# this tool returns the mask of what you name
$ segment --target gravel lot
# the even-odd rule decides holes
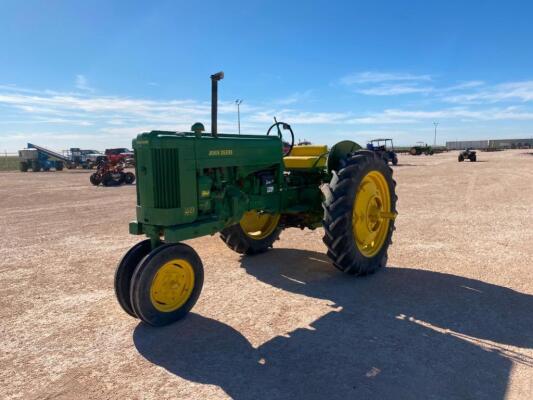
[[[236,399],[519,399],[532,398],[533,388],[533,156],[519,150],[494,153],[478,153],[480,163],[457,163],[457,152],[419,157],[400,155],[400,165],[394,168],[399,200],[397,226],[387,268],[367,278],[353,278],[339,273],[329,264],[321,239],[322,231],[288,229],[272,251],[259,256],[243,258],[229,250],[217,236],[188,241],[202,257],[206,273],[203,294],[188,318],[167,328],[150,328],[125,314],[114,299],[113,276],[117,260],[140,238],[128,235],[128,221],[134,218],[135,187],[97,188],[90,186],[87,171],[65,171],[58,173],[0,173],[0,398],[5,399],[213,399],[232,397]]]

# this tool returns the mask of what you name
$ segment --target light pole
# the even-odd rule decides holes
[[[240,136],[241,131],[240,126],[240,105],[242,104],[243,100],[244,99],[238,99],[234,101],[237,106],[238,116],[238,133]]]
[[[434,147],[436,147],[436,143],[437,131],[437,127],[439,124],[439,122],[433,122],[435,128],[434,133]]]

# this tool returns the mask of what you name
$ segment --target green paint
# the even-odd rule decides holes
[[[218,134],[217,138],[201,132],[197,129],[193,132],[180,133],[160,131],[140,134],[133,142],[136,160],[137,186],[137,221],[130,223],[130,233],[147,235],[156,244],[161,240],[172,243],[196,237],[213,234],[231,225],[238,223],[245,211],[254,210],[283,214],[282,223],[285,227],[292,226],[315,228],[320,224],[322,214],[320,185],[330,181],[330,171],[326,168],[285,171],[282,155],[282,143],[279,137],[273,136],[239,135]]]

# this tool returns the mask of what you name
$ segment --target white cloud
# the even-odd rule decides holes
[[[381,96],[390,96],[406,94],[419,93],[429,93],[435,90],[431,87],[415,86],[403,84],[385,84],[375,87],[365,88],[356,90],[357,93],[368,95]]]
[[[446,97],[444,100],[448,102],[462,104],[479,104],[486,103],[509,102],[513,101],[526,102],[533,101],[533,81],[527,81],[510,82],[499,84],[479,91],[451,96]]]
[[[365,72],[355,73],[344,77],[340,79],[340,83],[351,88],[357,93],[374,96],[393,96],[418,93],[419,94],[426,94],[435,90],[432,86],[427,86],[428,82],[432,81],[431,75],[417,75],[406,73],[388,73],[367,71]]]
[[[75,80],[75,87],[81,90],[85,91],[94,92],[94,88],[90,87],[87,79],[84,75],[81,74],[77,74]]]
[[[493,108],[481,110],[473,110],[465,108],[449,108],[429,111],[425,110],[415,110],[387,109],[381,112],[371,114],[367,116],[354,118],[348,121],[348,123],[372,124],[398,124],[415,123],[427,120],[441,120],[450,119],[456,121],[467,121],[471,120],[484,121],[533,121],[533,111],[521,110],[515,107],[508,107],[504,108]]]
[[[296,92],[292,94],[285,98],[277,100],[276,103],[280,104],[281,105],[289,105],[293,104],[300,103],[311,100],[312,99],[313,91],[311,90],[307,90],[303,92]]]
[[[385,73],[381,72],[365,71],[367,72],[354,73],[341,78],[340,82],[345,85],[363,84],[370,83],[394,82],[403,81],[431,81],[432,79],[431,75],[415,75],[407,73]]]
[[[533,100],[533,81],[511,82],[492,86],[480,81],[466,81],[440,88],[429,76],[401,75],[386,74],[372,75],[368,74],[362,77],[367,83],[355,84],[351,89],[368,95],[381,96],[412,93],[431,94],[432,106],[427,102],[415,104],[411,103],[409,107],[393,107],[354,111],[342,103],[332,110],[331,105],[325,110],[315,107],[318,111],[313,111],[308,100],[313,98],[314,91],[297,92],[283,99],[264,104],[255,104],[250,100],[241,105],[241,122],[243,133],[263,134],[273,121],[273,116],[294,126],[297,137],[330,144],[342,138],[350,137],[351,130],[365,138],[388,132],[394,137],[393,132],[413,132],[431,125],[432,120],[442,121],[442,126],[466,127],[465,135],[483,125],[483,121],[491,121],[487,125],[507,126],[514,121],[533,121],[533,108],[523,103]],[[2,147],[16,149],[29,139],[38,140],[42,136],[50,146],[91,145],[106,144],[125,147],[137,133],[154,129],[167,130],[189,130],[192,123],[199,121],[204,123],[209,131],[210,102],[190,99],[156,100],[118,96],[105,96],[86,90],[75,92],[62,92],[21,88],[14,85],[0,85],[0,125],[2,129],[0,136]],[[236,132],[238,128],[235,101],[223,101],[219,101],[219,127],[222,132]],[[456,101],[457,105],[436,106],[434,100]],[[484,106],[478,104],[508,102],[504,107],[497,107],[495,103]],[[514,124],[524,130],[527,124]],[[67,137],[71,134],[79,135],[75,137]]]
[[[276,116],[277,120],[286,122],[292,124],[336,124],[345,122],[351,115],[350,113],[334,112],[309,112],[287,109],[281,110],[269,110],[256,112],[248,119],[254,122],[273,123],[273,117]]]
[[[460,82],[450,86],[437,86],[432,75],[427,74],[423,75],[418,75],[406,73],[387,73],[367,71],[353,74],[341,78],[340,81],[343,85],[350,87],[356,93],[373,96],[394,96],[410,94],[421,94],[423,95],[432,94],[439,97],[449,92],[462,91],[485,85],[483,81],[475,80]]]
[[[485,82],[478,80],[474,80],[470,81],[467,81],[456,84],[452,86],[447,87],[440,89],[440,91],[445,92],[460,90],[462,90],[481,86],[485,84]]]

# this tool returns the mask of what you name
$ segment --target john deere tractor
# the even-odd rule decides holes
[[[120,261],[115,274],[115,289],[118,302],[128,314],[154,326],[166,325],[184,317],[195,304],[201,292],[204,278],[202,261],[193,248],[181,242],[196,237],[219,234],[222,241],[233,251],[248,256],[259,254],[271,248],[283,229],[293,227],[314,229],[323,226],[325,246],[334,266],[347,274],[366,275],[386,265],[388,248],[393,234],[397,200],[392,171],[374,152],[363,150],[356,142],[340,141],[329,150],[325,145],[294,145],[294,135],[290,124],[276,121],[265,135],[242,135],[217,133],[217,103],[218,81],[224,77],[222,72],[211,76],[212,92],[211,133],[205,133],[203,124],[195,123],[189,132],[152,131],[138,135],[133,144],[136,162],[137,188],[137,220],[130,223],[130,233],[148,237],[129,250]],[[283,151],[284,135],[290,145]]]

